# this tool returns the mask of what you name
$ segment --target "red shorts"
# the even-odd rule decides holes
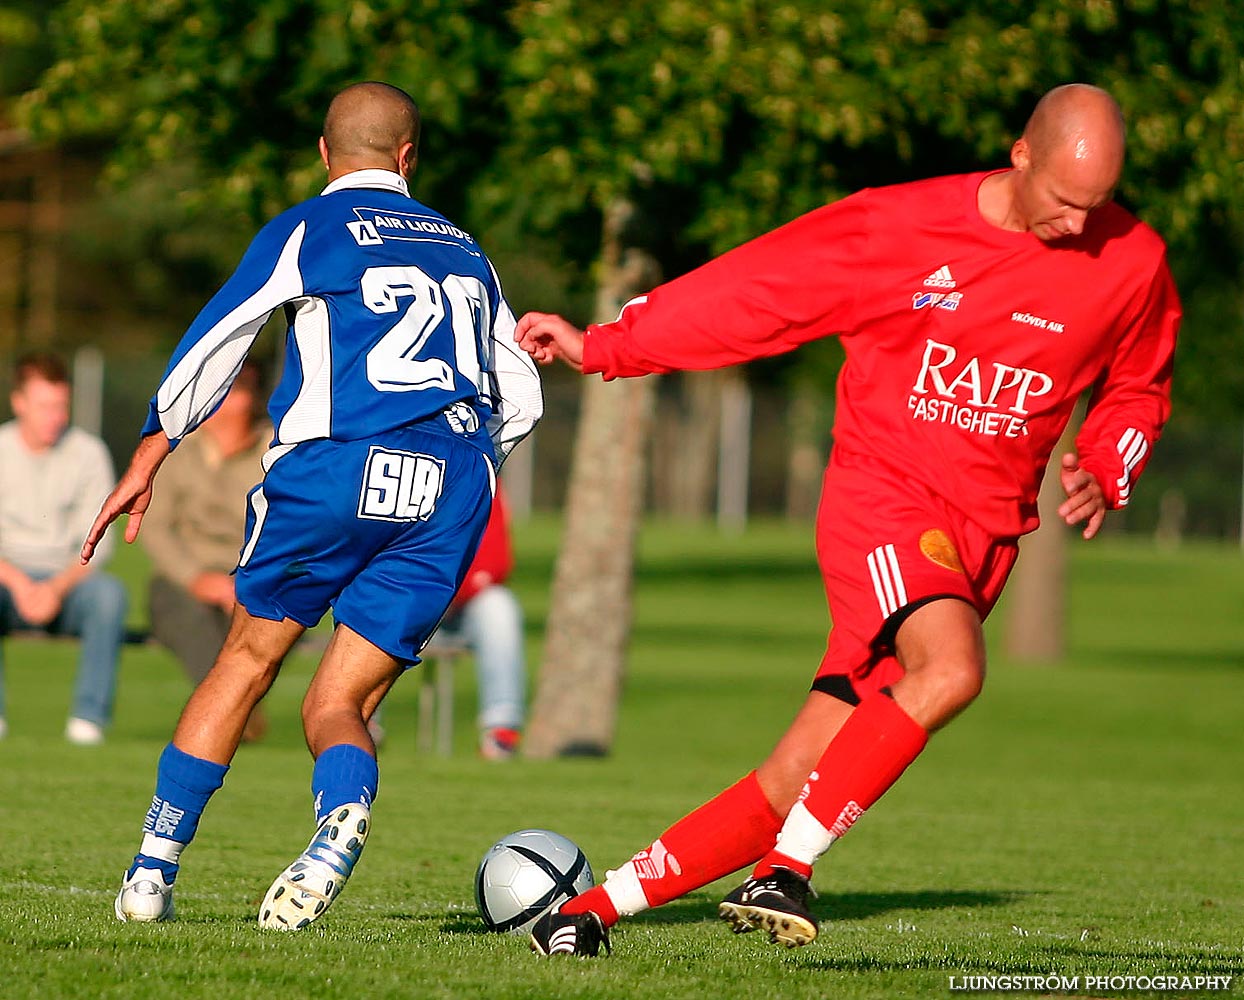
[[[926,487],[883,464],[853,456],[841,458],[835,453],[825,474],[817,521],[817,556],[825,583],[832,624],[827,648],[813,687],[851,702],[896,682],[905,672],[894,656],[894,636],[905,617],[919,605],[940,597],[960,598],[975,606],[983,620],[995,605],[1018,553],[1017,538],[996,539]]]

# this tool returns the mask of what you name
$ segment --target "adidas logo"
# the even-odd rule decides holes
[[[948,266],[944,265],[939,268],[927,276],[923,283],[925,287],[936,288],[947,288],[952,289],[956,287],[956,283]]]

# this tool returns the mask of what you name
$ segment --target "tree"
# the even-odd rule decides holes
[[[364,76],[386,78],[419,94],[430,122],[418,184],[434,204],[492,220],[512,245],[537,245],[592,275],[608,206],[629,201],[660,227],[644,241],[669,276],[854,188],[1005,162],[1006,151],[1040,92],[1073,78],[1102,84],[1118,96],[1130,124],[1130,161],[1119,195],[1167,238],[1186,297],[1208,287],[1238,315],[1244,242],[1244,123],[1237,112],[1244,50],[1244,7],[1186,0],[850,0],[826,6],[821,0],[634,0],[626,5],[590,0],[369,0],[344,6],[327,0],[267,0],[244,6],[181,0],[68,0],[53,24],[59,60],[23,101],[24,119],[42,135],[67,141],[106,136],[112,182],[133,192],[141,178],[155,176],[178,218],[160,230],[170,245],[208,217],[238,233],[319,186],[320,169],[304,136],[315,135],[326,99],[338,86]],[[1236,326],[1207,319],[1180,352],[1182,389],[1196,406],[1227,398],[1237,414],[1244,405],[1244,374],[1220,363]],[[832,367],[816,362],[813,376],[827,394]],[[761,375],[784,378],[780,363],[769,363]],[[806,369],[805,351],[787,364]],[[629,560],[609,572],[629,575]],[[642,479],[639,464],[623,480]]]
[[[1244,127],[1235,111],[1244,38],[1244,17],[1235,5],[1160,4],[1153,0],[1038,0],[1019,9],[1008,0],[912,3],[905,0],[845,0],[829,9],[815,0],[760,4],[745,0],[635,0],[627,5],[545,0],[517,5],[515,22],[521,39],[506,86],[511,138],[499,164],[522,163],[525,180],[541,194],[520,204],[527,227],[591,231],[593,219],[617,198],[636,199],[666,225],[656,253],[670,275],[857,187],[1003,163],[1037,96],[1053,85],[1077,78],[1099,83],[1117,95],[1131,124],[1131,162],[1119,196],[1164,232],[1175,253],[1193,256],[1211,280],[1239,282],[1244,215]],[[1210,262],[1195,250],[1207,237],[1236,251]],[[499,203],[511,188],[510,174],[491,177],[491,198]],[[620,663],[600,667],[620,676]],[[580,516],[572,496],[568,518]],[[580,451],[575,462],[599,460]]]
[[[631,622],[631,593],[635,538],[642,508],[643,461],[653,402],[653,379],[606,383],[596,380],[585,383],[562,540],[556,567],[541,676],[524,750],[529,756],[602,755],[612,746]],[[618,198],[605,217],[597,320],[613,319],[626,301],[659,281],[660,273],[652,256],[635,242],[636,207]]]
[[[229,271],[257,225],[322,187],[324,175],[315,147],[326,105],[337,89],[361,79],[385,79],[415,94],[426,120],[414,193],[456,220],[468,210],[470,180],[486,164],[503,131],[496,81],[512,42],[507,17],[510,4],[481,0],[377,0],[345,5],[325,0],[262,0],[253,4],[220,4],[204,0],[66,0],[51,16],[55,61],[20,102],[20,118],[39,139],[75,148],[91,142],[105,150],[105,199],[97,210],[98,256],[108,258],[116,276],[137,275],[129,291],[147,309],[180,309],[178,320]]]

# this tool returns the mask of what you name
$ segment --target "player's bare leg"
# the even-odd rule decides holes
[[[173,886],[179,867],[180,855],[194,835],[203,810],[211,795],[221,786],[228,765],[236,751],[247,719],[278,674],[282,660],[305,629],[294,621],[272,621],[251,616],[238,605],[226,640],[213,668],[193,692],[182,713],[172,740],[160,758],[155,794],[145,822],[142,845],[126,873],[114,904],[115,915],[123,921],[157,922],[174,918]]]
[[[820,691],[812,691],[788,728],[765,760],[757,769],[757,778],[766,797],[779,815],[785,816],[797,800],[800,792],[827,746],[852,714],[853,706]]]
[[[405,666],[346,626],[338,625],[305,697],[302,712],[307,745],[317,762],[312,784],[316,791],[317,830],[306,850],[274,880],[259,910],[260,927],[281,930],[299,930],[323,914],[341,892],[359,859],[370,830],[370,803],[377,790],[375,747],[366,723]]]
[[[291,619],[274,621],[250,615],[241,605],[237,604],[227,638],[211,670],[192,693],[179,719],[172,742],[186,753],[222,764],[228,764],[236,752],[250,714],[272,685],[285,657],[306,628]]]
[[[917,608],[903,623],[896,638],[896,654],[906,673],[892,687],[892,697],[879,693],[864,699],[842,724],[838,734],[815,763],[797,802],[791,807],[776,847],[758,864],[751,878],[728,896],[719,909],[736,931],[765,927],[773,941],[792,947],[815,940],[819,925],[807,905],[812,865],[894,782],[922,750],[928,733],[946,724],[980,693],[985,669],[985,654],[978,613],[971,605],[959,600],[942,598]],[[799,761],[798,749],[790,757]]]
[[[963,600],[943,599],[925,604],[913,612],[898,630],[895,644],[898,659],[906,674],[892,686],[894,700],[904,711],[930,733],[948,723],[974,700],[982,689],[986,668],[986,652],[980,617],[976,609]]]

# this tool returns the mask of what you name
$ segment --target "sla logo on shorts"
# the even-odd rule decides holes
[[[358,517],[389,521],[409,521],[426,520],[434,511],[443,486],[444,464],[442,460],[424,454],[387,450],[374,445],[369,451],[359,502]]]

